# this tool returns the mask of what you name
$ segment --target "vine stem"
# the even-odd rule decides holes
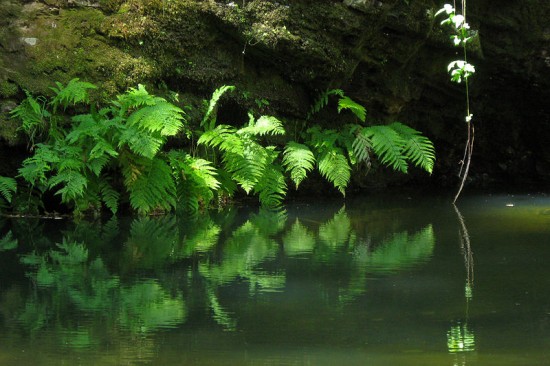
[[[465,146],[464,155],[461,163],[461,167],[459,173],[460,183],[459,188],[452,203],[455,204],[461,193],[465,184],[465,182],[468,176],[473,150],[475,134],[474,124],[471,120],[470,105],[470,101],[468,77],[467,74],[464,78],[466,98],[466,112],[467,134],[467,140]],[[462,14],[464,18],[464,23],[466,23],[466,0],[462,0]],[[466,42],[463,42],[463,47],[464,61],[467,65],[467,49]]]

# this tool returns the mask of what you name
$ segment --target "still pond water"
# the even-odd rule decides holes
[[[348,199],[344,207],[343,202],[293,203],[277,214],[255,209],[237,208],[194,218],[168,216],[75,223],[63,220],[0,219],[0,365],[476,365],[550,365],[550,198],[542,195],[464,197],[457,210],[445,199],[418,197],[371,197]]]

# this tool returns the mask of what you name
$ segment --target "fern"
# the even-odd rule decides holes
[[[405,145],[405,142],[399,133],[389,126],[381,125],[367,127],[360,132],[372,142],[372,147],[374,152],[380,159],[381,163],[390,166],[394,169],[407,174],[408,165],[402,151]]]
[[[184,112],[178,107],[163,100],[156,100],[153,105],[147,105],[137,110],[130,115],[127,120],[127,126],[135,127],[142,131],[155,134],[158,133],[162,136],[174,136],[182,129],[183,125],[182,121],[184,120],[183,116]]]
[[[215,90],[212,96],[208,102],[208,106],[200,125],[206,131],[213,129],[216,123],[216,111],[217,105],[220,99],[226,92],[235,90],[235,86],[229,86],[225,85]]]
[[[323,150],[318,158],[318,163],[319,171],[323,177],[324,177],[330,182],[345,196],[345,190],[350,181],[351,173],[351,168],[346,157],[340,148],[335,147],[331,147]]]
[[[22,166],[19,170],[19,174],[22,178],[33,186],[37,184],[46,184],[49,172],[54,168],[51,167],[62,160],[59,154],[52,146],[44,144],[37,144],[34,155],[24,160]]]
[[[283,126],[280,120],[275,117],[271,116],[262,116],[255,121],[253,116],[249,112],[250,123],[249,121],[249,126],[242,128],[236,132],[239,134],[247,134],[256,136],[271,135],[284,135],[285,131]]]
[[[116,214],[118,210],[120,195],[108,182],[106,178],[100,180],[99,185],[99,190],[101,197],[102,201],[104,202],[106,207],[114,214]]]
[[[308,172],[310,172],[315,167],[315,157],[309,148],[305,145],[291,141],[286,146],[283,156],[283,161],[282,163],[288,173],[290,171],[290,178],[295,184],[298,190],[299,185],[306,177]]]
[[[130,206],[141,214],[146,214],[158,209],[169,211],[176,206],[176,187],[172,175],[171,167],[163,160],[156,157],[152,159],[132,159],[132,157],[128,157],[124,159],[123,173],[125,186],[129,192]]]
[[[333,95],[337,95],[341,97],[344,97],[344,92],[340,89],[331,89],[323,92],[319,95],[317,100],[316,101],[312,106],[309,111],[306,119],[309,120],[313,115],[313,114],[317,113],[328,104],[329,96]]]
[[[51,101],[50,103],[53,107],[53,111],[56,112],[57,108],[61,105],[65,110],[70,104],[74,105],[80,103],[89,103],[88,90],[97,88],[96,86],[90,83],[86,82],[82,82],[77,78],[73,78],[75,79],[70,80],[66,86],[59,82],[55,82],[57,87],[51,87],[50,89],[54,91],[56,95]]]
[[[62,198],[62,202],[66,203],[76,199],[83,196],[85,192],[85,189],[88,183],[88,179],[81,173],[75,170],[68,169],[59,172],[59,173],[49,179],[48,183],[50,189],[58,185],[62,185],[62,188],[57,191],[56,194],[60,194]]]
[[[10,112],[12,118],[16,118],[21,120],[22,124],[20,128],[29,138],[33,144],[37,134],[43,132],[47,125],[47,119],[51,117],[50,112],[45,108],[46,100],[44,97],[39,97],[35,98],[27,91],[25,91],[27,97],[16,107]]]
[[[195,158],[184,152],[173,150],[168,155],[169,162],[173,172],[177,188],[177,198],[178,204],[182,205],[186,211],[197,212],[201,206],[208,206],[214,197],[215,192],[220,188],[220,183],[217,178],[217,172],[210,162],[199,158]]]
[[[370,153],[372,150],[372,144],[370,139],[363,133],[357,133],[356,137],[352,144],[352,149],[357,163],[365,162],[368,165],[370,165]]]
[[[415,165],[423,169],[431,174],[433,170],[435,159],[435,150],[432,142],[426,137],[421,135],[419,131],[398,122],[394,122],[389,126],[400,135],[405,142],[403,149],[403,154]]]
[[[263,174],[259,179],[257,184],[255,185],[254,190],[259,196],[260,203],[264,206],[272,208],[280,206],[287,192],[287,187],[283,173],[282,166],[273,163],[279,154],[272,148],[268,148],[268,157],[266,163],[267,167],[264,169]]]
[[[340,94],[341,98],[339,99],[338,106],[338,113],[339,113],[343,110],[347,109],[354,113],[361,122],[365,122],[366,118],[366,111],[365,107],[357,103],[350,98],[346,96]]]
[[[17,183],[15,179],[8,177],[0,176],[0,196],[1,196],[9,203],[11,203],[13,194],[16,193],[17,189]]]

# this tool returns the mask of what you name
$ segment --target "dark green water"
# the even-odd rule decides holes
[[[73,223],[61,220],[0,219],[0,365],[468,365],[550,365],[550,198],[543,196],[502,196],[464,197],[457,212],[447,199],[370,197],[349,199],[344,207],[340,201],[288,205],[285,212],[271,213],[253,209],[235,209],[190,219],[176,216]]]

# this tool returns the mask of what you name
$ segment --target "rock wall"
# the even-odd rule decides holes
[[[25,145],[8,113],[24,95],[23,90],[45,94],[54,81],[66,82],[76,76],[101,86],[94,98],[104,99],[141,82],[158,92],[176,90],[189,105],[195,105],[221,84],[233,84],[248,92],[233,98],[220,113],[229,122],[255,106],[265,112],[284,117],[291,123],[302,120],[320,91],[338,87],[368,108],[368,121],[378,123],[396,120],[410,124],[430,137],[436,144],[438,160],[434,176],[422,179],[441,185],[456,184],[457,165],[461,159],[464,139],[464,89],[448,81],[446,65],[456,57],[456,50],[450,44],[447,33],[431,15],[443,4],[430,0],[234,0],[44,0],[40,1],[4,0],[0,5],[0,148],[5,158],[7,147]],[[472,81],[472,105],[476,126],[476,147],[471,178],[479,184],[495,182],[519,183],[534,182],[547,183],[550,179],[550,90],[550,26],[545,16],[550,13],[550,3],[546,0],[525,0],[521,2],[500,2],[477,0],[469,4],[469,23],[481,36],[469,54],[478,71]],[[19,161],[4,158],[1,170],[10,172]],[[327,114],[317,117],[333,126],[335,115]],[[388,177],[370,177],[387,181]]]

